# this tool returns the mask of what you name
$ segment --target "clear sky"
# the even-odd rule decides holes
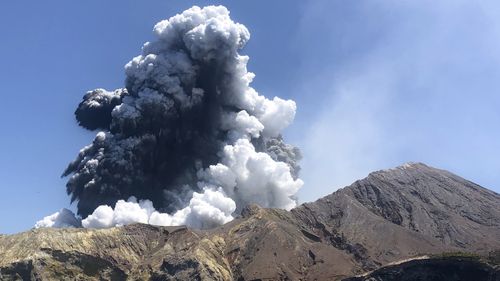
[[[93,140],[93,135],[77,126],[72,114],[85,91],[100,87],[111,90],[123,86],[125,63],[138,54],[143,43],[152,38],[151,30],[155,23],[193,5],[224,4],[231,10],[232,18],[248,27],[253,36],[243,53],[250,56],[249,70],[257,75],[253,85],[261,94],[295,99],[298,105],[296,121],[286,132],[287,140],[299,146],[304,154],[302,176],[306,184],[298,194],[301,202],[314,200],[367,175],[370,171],[388,168],[410,161],[417,161],[448,170],[500,193],[500,4],[496,1],[391,1],[387,0],[359,1],[174,1],[170,0],[72,1],[55,0],[51,1],[3,1],[0,5],[0,25],[2,64],[0,71],[1,96],[0,127],[0,233],[11,233],[28,229],[39,219],[64,207],[70,207],[61,173],[81,148]]]

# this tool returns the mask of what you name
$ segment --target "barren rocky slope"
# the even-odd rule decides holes
[[[336,233],[350,244],[359,243],[365,248],[368,256],[378,264],[383,264],[399,258],[411,256],[416,254],[447,250],[468,251],[485,253],[493,249],[500,248],[500,195],[446,171],[433,168],[420,163],[411,163],[393,169],[374,172],[364,179],[357,181],[351,185],[313,203],[306,203],[291,211],[314,228]]]
[[[87,229],[37,229],[14,235],[0,236],[0,280],[339,280],[370,271],[392,262],[424,254],[460,251],[484,254],[500,247],[500,195],[445,171],[432,168],[422,164],[407,164],[397,168],[372,173],[368,177],[315,202],[304,204],[290,211],[260,208],[256,206],[248,206],[239,218],[218,228],[206,231],[193,230],[183,227],[156,227],[145,225],[133,225],[103,230]]]

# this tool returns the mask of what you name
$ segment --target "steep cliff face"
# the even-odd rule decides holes
[[[243,210],[241,217],[223,226],[207,231],[192,230],[184,227],[157,227],[139,224],[109,229],[37,229],[18,234],[0,236],[0,280],[339,280],[371,271],[395,261],[425,254],[460,251],[473,252],[483,254],[494,249],[500,249],[500,196],[448,172],[428,167],[422,164],[408,164],[397,168],[373,173],[366,178],[315,202],[301,205],[290,212],[274,209],[265,209],[252,205]]]

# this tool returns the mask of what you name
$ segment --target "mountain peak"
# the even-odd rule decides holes
[[[371,173],[367,177],[356,182],[340,191],[361,204],[371,212],[393,223],[406,228],[438,239],[447,244],[459,247],[475,247],[481,250],[500,237],[488,235],[492,228],[500,228],[500,208],[499,210],[500,195],[447,171],[431,167],[422,163],[414,163],[410,162],[392,169],[383,170]]]
[[[434,173],[449,174],[449,172],[445,170],[438,169],[427,165],[421,162],[407,162],[403,164],[395,167],[394,168],[384,169],[370,173],[370,175],[375,174],[389,174],[400,171],[407,172],[413,172],[430,173]]]

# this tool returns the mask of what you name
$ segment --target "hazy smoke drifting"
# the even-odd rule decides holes
[[[141,54],[125,65],[126,88],[113,91],[98,89],[87,93],[75,112],[78,123],[89,130],[100,129],[92,143],[84,148],[63,173],[68,176],[67,191],[73,201],[77,201],[78,213],[83,219],[83,227],[107,227],[137,222],[165,225],[187,224],[194,227],[207,228],[230,221],[233,214],[249,203],[256,203],[264,207],[293,208],[296,204],[294,196],[303,183],[298,177],[300,153],[297,148],[284,143],[280,134],[294,119],[296,108],[295,102],[276,97],[271,100],[259,95],[250,85],[255,75],[246,70],[248,57],[237,54],[251,37],[246,27],[231,20],[227,8],[220,6],[210,6],[205,8],[193,7],[180,14],[156,24],[154,28],[155,40],[144,44]]]
[[[73,212],[64,208],[59,211],[53,214],[45,217],[39,221],[35,224],[35,228],[46,227],[62,228],[67,227],[80,227],[81,223],[79,219],[76,218]]]

